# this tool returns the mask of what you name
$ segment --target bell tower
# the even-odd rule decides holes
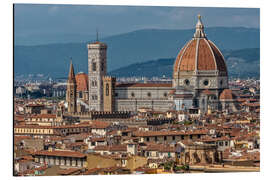
[[[87,45],[88,51],[88,61],[89,91],[89,110],[96,111],[102,111],[104,110],[103,103],[103,77],[106,76],[107,70],[107,46],[105,43],[99,42],[97,37],[97,42],[90,43]]]
[[[76,88],[77,88],[75,76],[74,71],[73,65],[71,60],[70,67],[68,78],[67,85],[66,100],[68,104],[68,112],[71,113],[77,112],[77,105]]]

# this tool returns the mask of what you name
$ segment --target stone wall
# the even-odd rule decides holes
[[[138,111],[139,108],[149,108],[155,111],[162,111],[164,112],[168,110],[173,108],[173,101],[166,99],[163,100],[159,99],[116,99],[116,111]]]

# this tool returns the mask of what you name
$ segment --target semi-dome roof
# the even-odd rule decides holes
[[[224,89],[220,95],[219,99],[222,100],[231,100],[236,99],[236,95],[233,93],[231,89]]]
[[[217,70],[221,72],[224,72],[225,75],[227,75],[227,70],[224,58],[222,54],[215,44],[211,41],[207,39],[205,34],[204,31],[204,27],[201,21],[201,17],[199,15],[198,19],[198,23],[196,25],[196,31],[193,38],[183,47],[177,56],[174,66],[174,73],[181,71],[194,71]]]
[[[77,91],[88,91],[88,78],[87,74],[81,72],[77,74],[76,73],[75,79],[76,77]]]

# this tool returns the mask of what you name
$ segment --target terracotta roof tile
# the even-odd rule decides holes
[[[195,70],[195,66],[196,50],[196,46],[197,40],[195,39],[191,41],[191,42],[185,50],[183,54],[182,58],[179,63],[180,63],[180,65],[179,70],[182,71],[191,71]]]
[[[61,150],[57,151],[59,150],[48,151],[42,150],[43,151],[39,151],[32,153],[35,155],[40,155],[51,156],[66,157],[73,157],[82,158],[86,157],[86,155],[82,153],[74,151],[59,151]]]
[[[134,136],[143,137],[160,136],[177,135],[188,135],[203,134],[207,134],[208,130],[196,130],[192,131],[184,131],[186,132],[180,131],[138,131],[134,132]]]
[[[88,91],[88,75],[84,73],[78,73],[80,74],[76,74],[75,78],[76,78],[77,91]]]
[[[190,41],[182,48],[175,61],[174,68],[174,74],[175,74],[182,71],[194,71],[197,66],[197,70],[218,70],[226,73],[227,75],[227,70],[224,58],[219,50],[214,44],[214,43],[209,40],[205,38],[199,39],[195,38]]]
[[[215,70],[216,68],[214,56],[212,55],[211,48],[210,49],[208,43],[206,39],[200,39],[199,42],[198,52],[197,69],[200,70]]]
[[[68,175],[78,172],[80,172],[80,169],[76,168],[70,168],[68,169],[60,170],[58,174],[63,175]]]
[[[228,89],[224,89],[220,95],[220,99],[223,100],[231,100],[236,98],[237,97],[233,94],[232,90]]]

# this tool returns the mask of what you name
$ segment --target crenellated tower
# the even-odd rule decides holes
[[[115,90],[116,78],[114,77],[108,76],[104,76],[103,79],[103,93],[104,111],[109,112],[114,112],[115,110],[115,98],[114,100],[115,94]]]

